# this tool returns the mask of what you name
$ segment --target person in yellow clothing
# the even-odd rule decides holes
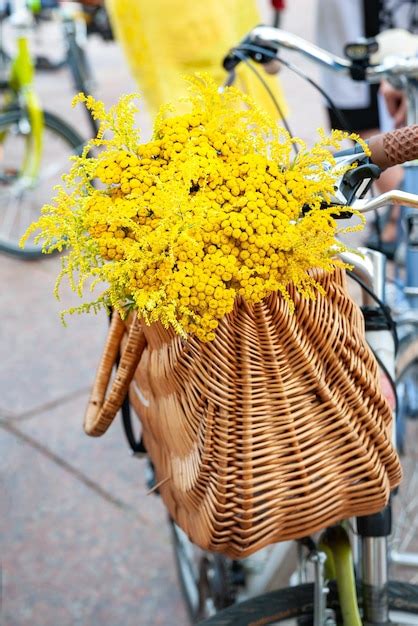
[[[150,113],[154,114],[162,104],[175,100],[187,94],[187,84],[182,77],[197,72],[208,72],[220,85],[224,82],[226,74],[222,67],[222,59],[231,47],[236,44],[247,32],[261,21],[257,8],[256,0],[207,0],[203,3],[196,0],[105,0],[114,31],[125,53],[133,75],[146,102]],[[277,111],[265,89],[250,69],[242,64],[237,71],[237,86],[252,97],[258,105],[277,117]],[[277,77],[266,76],[266,80],[277,98],[283,113],[287,111]]]

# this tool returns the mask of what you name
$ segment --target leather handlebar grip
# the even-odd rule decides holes
[[[418,125],[416,124],[371,137],[368,143],[371,153],[371,160],[383,170],[389,167],[411,161],[418,158]]]

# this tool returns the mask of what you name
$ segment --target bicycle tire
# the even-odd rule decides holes
[[[85,49],[78,44],[73,34],[68,37],[68,50],[67,61],[72,76],[73,82],[76,92],[87,94],[93,94],[95,85],[90,63]],[[93,136],[97,135],[99,125],[96,119],[91,115],[91,113],[85,105],[85,110],[87,115],[87,119]]]
[[[74,36],[70,37],[68,43],[68,54],[67,59],[73,78],[74,86],[76,91],[88,94],[91,93],[93,85],[93,77],[91,67],[85,49],[78,44]]]
[[[262,626],[306,618],[313,618],[313,611],[314,607],[313,596],[314,587],[311,583],[282,589],[258,596],[232,606],[201,622],[199,626]],[[389,597],[389,604],[392,615],[399,619],[400,614],[405,619],[413,619],[404,623],[413,624],[418,622],[418,587],[408,583],[390,582],[388,587]],[[327,606],[335,610],[338,620],[339,613],[338,596],[335,586],[331,585],[329,594],[327,598]]]
[[[173,520],[169,519],[173,549],[178,579],[189,618],[191,624],[195,624],[234,603],[235,599],[235,592],[231,581],[232,569],[232,560],[222,555],[207,552],[198,548],[190,541],[182,530],[177,526]]]
[[[7,253],[29,260],[40,258],[42,254],[42,245],[29,242],[24,249],[19,247],[19,241],[29,224],[39,217],[42,205],[50,200],[53,193],[53,186],[59,182],[62,173],[67,170],[69,163],[67,157],[81,152],[84,140],[78,132],[55,114],[48,112],[44,112],[44,135],[43,158],[51,158],[55,145],[51,140],[57,141],[68,148],[66,156],[54,162],[50,181],[48,177],[48,167],[42,168],[38,184],[27,189],[20,187],[22,179],[19,175],[19,167],[25,156],[23,149],[21,156],[17,145],[13,146],[13,141],[18,142],[19,127],[22,123],[29,124],[27,117],[22,109],[17,108],[0,113],[0,135],[11,133],[12,145],[15,149],[11,153],[12,164],[8,164],[8,157],[5,145],[7,139],[1,144],[0,165],[2,169],[3,179],[0,183],[0,250]],[[22,203],[22,212],[26,211],[28,219],[20,226],[18,211]],[[38,206],[36,192],[41,193],[41,187],[45,182],[45,194]],[[29,202],[29,198],[33,199],[33,209],[23,208],[23,201]],[[30,126],[21,135],[24,143],[25,137],[30,135]],[[18,222],[12,233],[11,219]],[[16,190],[20,190],[21,196],[16,196]],[[4,174],[8,169],[13,173]],[[10,208],[5,208],[8,201]],[[58,171],[61,164],[63,169]]]
[[[390,558],[391,576],[412,582],[418,582],[418,542],[416,538],[418,534],[418,504],[416,496],[418,489],[418,452],[416,443],[418,434],[418,328],[412,327],[409,333],[404,336],[400,342],[396,364],[396,384],[398,400],[398,412],[397,435],[404,476],[393,500],[394,514],[393,530],[390,547]]]

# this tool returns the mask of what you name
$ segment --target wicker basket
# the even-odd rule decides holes
[[[130,400],[141,420],[145,444],[156,469],[160,492],[171,516],[197,545],[235,557],[244,557],[273,542],[305,536],[345,518],[377,512],[387,503],[390,491],[400,482],[401,471],[398,459],[390,441],[392,414],[379,388],[376,363],[365,341],[362,314],[347,293],[344,273],[338,270],[331,274],[315,273],[326,293],[314,302],[303,299],[291,288],[296,310],[292,315],[285,300],[276,293],[255,306],[238,299],[234,310],[221,321],[214,341],[204,344],[193,338],[186,342],[158,324],[143,327],[135,317],[125,326],[115,314],[110,335],[87,412],[85,428],[90,435],[102,434],[111,421],[130,383]],[[124,353],[110,396],[104,401],[110,372],[126,326],[130,329]]]

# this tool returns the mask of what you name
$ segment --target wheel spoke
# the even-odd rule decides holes
[[[43,167],[40,175],[38,178],[37,183],[40,184],[53,178],[58,178],[57,175],[59,175],[66,171],[69,167],[70,163],[68,155],[64,160],[64,158],[58,161],[58,163],[51,164],[45,167]],[[73,150],[72,154],[79,154],[82,148],[82,144]]]
[[[19,242],[29,225],[39,217],[42,206],[50,201],[54,193],[54,186],[60,182],[61,175],[70,169],[70,156],[79,153],[82,142],[77,133],[69,128],[53,115],[45,113],[42,160],[40,166],[40,175],[35,179],[19,176],[19,172],[23,171],[29,145],[27,132],[20,122],[20,112],[16,110],[0,115],[0,133],[2,140],[0,156],[2,173],[0,177],[0,249],[24,256],[41,256],[42,243],[35,244],[33,237],[29,239],[26,249],[22,251],[19,247]]]
[[[2,236],[6,236],[8,238],[12,238],[13,226],[15,224],[18,213],[16,210],[17,195],[14,197],[10,191],[0,194],[0,210],[2,217],[2,222],[0,228],[1,228]],[[3,203],[5,200],[7,203],[5,206]]]

